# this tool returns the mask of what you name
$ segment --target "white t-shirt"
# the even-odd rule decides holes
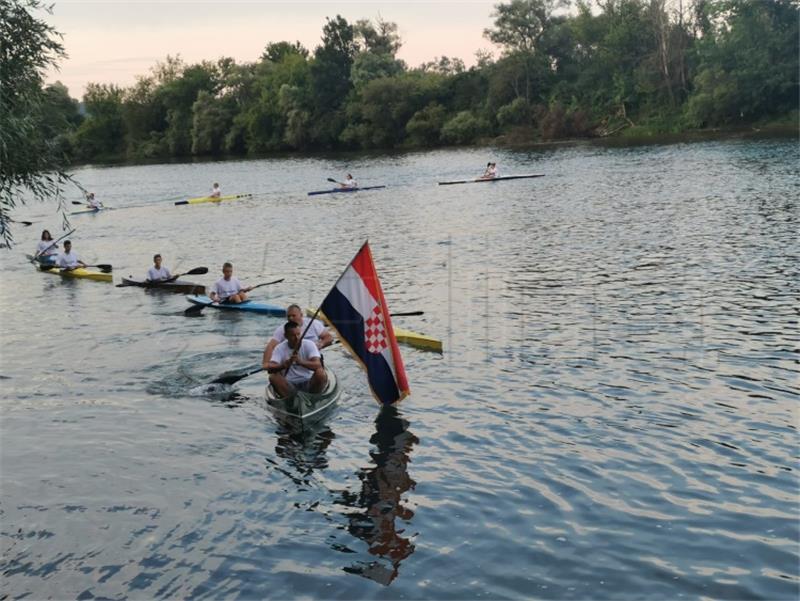
[[[300,332],[305,331],[305,334],[304,338],[315,343],[317,342],[326,329],[324,324],[316,318],[306,332],[305,330],[311,320],[309,317],[304,317]],[[286,340],[284,330],[285,321],[284,323],[277,327],[272,335],[272,339],[280,343]]]
[[[47,256],[60,254],[56,244],[54,244],[54,241],[50,241],[40,240],[37,246],[36,254],[40,256]]]
[[[212,190],[210,194],[209,195],[210,198],[217,198],[221,197],[221,190],[218,186],[217,188],[212,188]]]
[[[285,376],[288,381],[293,384],[300,384],[309,380],[313,376],[313,371],[309,369],[293,363],[287,372]],[[301,345],[298,355],[302,360],[306,361],[321,356],[319,350],[313,342],[307,339],[303,339]],[[279,364],[285,361],[292,355],[293,351],[289,346],[288,341],[284,340],[275,348],[270,361]]]
[[[212,287],[212,292],[216,293],[220,300],[223,300],[239,292],[243,287],[240,282],[235,276],[231,276],[230,280],[225,280],[224,277],[219,279]]]
[[[88,207],[94,209],[98,209],[102,208],[102,203],[95,199],[93,199],[88,201]]]
[[[354,178],[349,180],[344,180],[346,181],[344,183],[346,187],[351,188],[357,188],[358,186],[357,182]]]
[[[168,269],[163,266],[157,269],[153,266],[148,269],[146,279],[149,281],[159,281],[169,279],[171,275]]]
[[[59,267],[64,268],[70,268],[79,266],[79,261],[78,257],[76,253],[72,251],[68,253],[63,252],[59,254],[56,262]]]

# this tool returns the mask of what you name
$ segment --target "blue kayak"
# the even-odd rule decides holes
[[[281,317],[285,317],[286,313],[286,307],[248,300],[242,303],[234,304],[222,303],[224,304],[213,303],[208,296],[200,295],[189,295],[185,297],[189,302],[195,305],[200,305],[212,308],[223,310],[239,311],[257,313]]]
[[[313,191],[308,193],[309,196],[316,195],[330,194],[337,193],[344,193],[360,191],[373,190],[386,188],[386,185],[380,185],[378,186],[361,187],[353,188],[338,188],[326,190],[317,191]]]

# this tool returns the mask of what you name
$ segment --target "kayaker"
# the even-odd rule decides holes
[[[496,163],[490,161],[487,165],[486,169],[480,179],[493,179],[497,177],[497,170]]]
[[[63,252],[58,255],[56,262],[57,266],[66,271],[70,271],[80,267],[84,267],[87,265],[81,261],[80,261],[76,253],[72,252],[71,241],[67,240],[64,243]]]
[[[349,172],[346,177],[344,182],[340,183],[342,188],[357,188],[358,186],[357,182]]]
[[[171,278],[170,272],[167,268],[162,266],[162,258],[160,254],[157,254],[153,256],[154,265],[147,270],[146,281],[151,282],[155,282],[167,280]]]
[[[300,390],[313,393],[319,393],[324,389],[327,383],[327,376],[321,362],[320,352],[316,345],[308,339],[300,339],[302,331],[299,325],[292,321],[287,321],[283,327],[285,340],[277,345],[267,366],[270,382],[277,394],[284,398],[291,396],[296,390]]]
[[[215,199],[221,198],[221,190],[219,184],[220,183],[214,182],[213,184],[211,193],[209,194],[209,198],[217,198]]]
[[[233,266],[229,261],[223,264],[223,276],[213,285],[209,296],[213,302],[220,303],[230,303],[237,304],[247,300],[247,294],[251,289],[251,287],[244,287],[238,279],[233,276]]]
[[[287,309],[286,316],[288,321],[298,324],[301,328],[301,333],[305,332],[304,339],[309,340],[317,346],[320,350],[332,344],[333,340],[333,336],[320,320],[304,317],[303,312],[300,306],[296,304],[292,304]],[[286,339],[284,332],[284,325],[282,324],[276,328],[266,346],[263,355],[262,366],[266,369],[271,359],[275,348]]]
[[[40,263],[55,263],[56,260],[59,253],[58,248],[58,244],[53,243],[52,236],[48,230],[43,230],[40,241],[37,245],[35,256]]]
[[[101,201],[96,200],[94,192],[89,192],[86,199],[88,207],[92,209],[98,210],[104,207]]]

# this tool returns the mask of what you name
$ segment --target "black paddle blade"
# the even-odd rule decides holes
[[[410,312],[403,312],[393,313],[389,314],[393,317],[404,316],[419,316],[424,315],[424,311],[412,311]]]
[[[200,275],[208,273],[209,269],[206,267],[198,267],[186,272],[184,275]]]
[[[184,316],[189,317],[196,317],[201,315],[205,305],[197,305],[193,304],[193,305],[184,311]]]
[[[327,181],[330,182],[334,183],[338,183],[338,181],[334,179],[329,177],[328,179],[327,177]]]
[[[113,270],[113,266],[109,264],[98,264],[93,266],[100,270],[102,273],[111,273]]]
[[[259,366],[249,366],[251,367],[226,372],[210,382],[212,384],[222,384],[231,385],[253,374],[263,371],[263,367]]]
[[[86,203],[78,201],[72,201],[70,202],[74,205],[82,205],[86,204]]]

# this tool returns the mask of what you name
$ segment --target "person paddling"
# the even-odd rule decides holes
[[[162,258],[160,254],[157,254],[153,256],[154,265],[147,270],[146,281],[151,282],[157,282],[170,279],[171,275],[170,271],[165,267],[162,266]]]
[[[309,340],[316,345],[319,350],[325,348],[333,343],[333,336],[320,320],[304,317],[303,312],[300,306],[296,304],[292,304],[287,309],[286,315],[289,322],[295,323],[301,327],[301,332],[305,332],[304,339]],[[286,339],[284,331],[284,324],[277,326],[265,348],[262,361],[262,366],[267,369],[275,348]]]
[[[219,183],[218,182],[214,182],[213,184],[211,193],[209,194],[209,198],[220,199],[222,195]]]
[[[233,276],[233,266],[229,261],[223,264],[223,277],[218,280],[213,286],[209,296],[214,303],[227,303],[238,304],[247,300],[247,294],[251,289],[251,287],[243,287],[239,279]]]
[[[102,201],[96,200],[94,192],[89,192],[86,198],[87,204],[90,209],[96,210],[100,210],[103,206]]]
[[[299,325],[292,321],[287,321],[283,327],[285,340],[276,346],[271,359],[267,365],[269,380],[276,393],[283,398],[287,398],[293,395],[295,391],[300,390],[313,393],[320,393],[327,384],[327,375],[321,363],[321,356],[318,348],[310,339],[300,339],[302,333]]]
[[[345,181],[340,184],[341,187],[346,189],[351,188],[357,188],[358,186],[357,181],[353,178],[352,174],[348,173],[345,179]]]
[[[490,161],[487,165],[486,169],[480,179],[493,179],[497,177],[497,168],[496,163]]]
[[[37,243],[37,247],[35,255],[36,259],[41,263],[46,264],[54,264],[59,253],[58,248],[58,244],[54,243],[51,235],[48,230],[43,230],[40,241]]]
[[[56,265],[62,269],[62,270],[69,271],[82,267],[86,267],[86,264],[80,261],[76,253],[72,252],[71,241],[67,240],[64,243],[63,253],[59,254],[56,261]]]

